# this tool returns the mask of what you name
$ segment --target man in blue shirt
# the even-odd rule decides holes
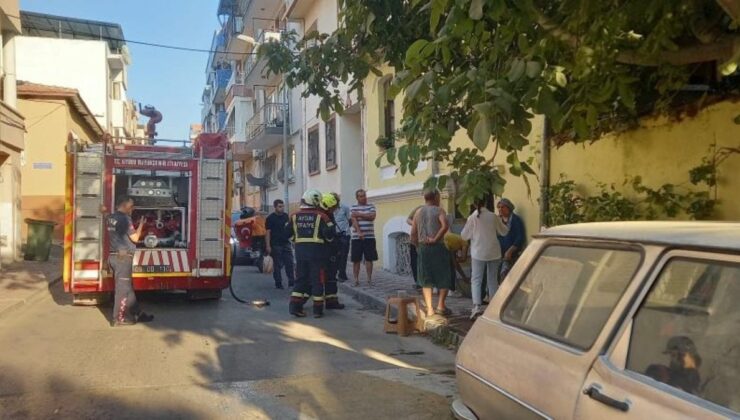
[[[521,253],[525,245],[526,239],[525,227],[521,218],[514,213],[515,206],[509,199],[502,198],[497,205],[500,216],[509,229],[508,235],[503,236],[497,235],[503,256],[503,261],[499,278],[501,283]]]
[[[337,236],[339,252],[337,262],[338,271],[337,276],[338,281],[345,282],[348,278],[346,272],[347,260],[349,252],[350,242],[351,213],[349,207],[341,203],[340,199],[340,195],[336,193],[331,193],[336,199],[338,204],[336,209],[334,212],[334,217],[337,230]]]

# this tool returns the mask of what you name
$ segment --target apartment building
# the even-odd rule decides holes
[[[22,223],[21,208],[21,168],[23,164],[25,144],[25,118],[17,109],[16,70],[16,59],[17,39],[21,32],[21,25],[19,17],[19,2],[15,0],[0,0],[0,74],[2,78],[0,97],[0,264],[11,262],[21,257],[21,227]]]
[[[17,41],[17,79],[28,82],[74,89],[78,90],[83,100],[89,107],[100,125],[115,138],[125,141],[137,136],[138,111],[127,95],[128,85],[128,69],[131,59],[120,24],[20,11],[22,34]]]
[[[258,0],[220,0],[217,11],[222,27],[214,33],[211,55],[207,65],[206,86],[203,93],[203,126],[206,131],[225,131],[234,145],[234,156],[242,163],[235,166],[241,179],[240,204],[261,207],[267,211],[276,198],[286,200],[294,207],[298,204],[303,191],[310,188],[338,192],[351,203],[355,190],[364,186],[364,151],[360,102],[345,94],[345,114],[331,116],[327,122],[318,117],[319,99],[315,97],[301,98],[302,88],[288,89],[281,74],[266,74],[264,60],[258,60],[255,53],[261,44],[278,40],[288,31],[295,31],[300,37],[312,31],[331,32],[338,26],[338,5],[336,0],[286,0],[280,1]]]

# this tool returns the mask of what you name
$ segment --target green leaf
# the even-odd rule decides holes
[[[555,80],[556,84],[562,88],[565,88],[567,85],[567,78],[565,74],[561,71],[556,71],[555,74]]]
[[[494,178],[494,181],[491,187],[492,189],[493,194],[499,197],[503,196],[505,188],[506,180],[501,177],[500,175],[499,175]]]
[[[422,92],[426,91],[427,86],[424,82],[423,78],[418,78],[407,87],[406,92],[406,98],[410,100],[415,99],[417,95],[418,95]]]
[[[481,114],[479,119],[474,129],[473,142],[478,149],[483,152],[486,149],[490,142],[491,132],[491,126],[489,116]]]
[[[449,177],[448,175],[440,175],[438,179],[438,189],[442,190],[446,187]]]
[[[520,79],[525,72],[526,68],[526,63],[522,60],[517,58],[513,62],[509,72],[507,76],[508,80],[513,83]]]
[[[430,176],[424,183],[423,187],[425,191],[428,190],[437,189],[438,182],[438,178],[435,176]]]
[[[404,145],[397,149],[399,150],[398,151],[397,156],[399,160],[399,163],[404,166],[408,165],[409,160],[408,157],[408,146]]]
[[[626,107],[631,110],[635,110],[635,94],[630,85],[625,83],[618,83],[618,90],[621,103]]]
[[[439,24],[440,19],[446,9],[448,0],[432,0],[431,5],[430,28],[430,33],[433,37]]]
[[[330,117],[331,111],[328,105],[322,99],[322,101],[319,107],[320,115],[322,120],[324,121],[328,121]]]
[[[528,61],[526,65],[526,75],[531,79],[533,79],[541,75],[542,69],[542,65],[540,62],[534,61]]]
[[[493,0],[489,14],[493,20],[499,20],[503,16],[507,9],[506,0]]]
[[[472,0],[469,10],[469,15],[470,19],[475,20],[480,20],[483,16],[483,8],[484,0]]]
[[[365,25],[365,32],[369,34],[371,34],[371,27],[376,17],[374,13],[370,12],[369,12],[366,18]]]
[[[386,157],[389,164],[394,165],[395,165],[396,149],[397,148],[390,148],[386,150]]]
[[[525,162],[521,162],[521,166],[523,170],[527,173],[534,175],[536,175],[535,171],[532,168],[529,164]]]
[[[424,39],[419,39],[410,46],[406,52],[405,61],[406,65],[411,66],[418,60],[421,58],[421,52],[430,42]]]
[[[549,117],[553,117],[559,115],[559,105],[555,100],[553,95],[549,88],[546,86],[541,88],[538,96],[537,107],[539,112]]]
[[[528,53],[530,46],[527,36],[525,33],[520,33],[517,40],[517,44],[520,51],[521,52],[525,54]]]
[[[380,167],[382,166],[382,162],[383,158],[385,155],[385,153],[380,153],[382,154],[379,154],[375,161],[375,165],[376,167]]]

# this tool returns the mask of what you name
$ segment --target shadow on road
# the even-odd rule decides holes
[[[5,419],[48,418],[105,418],[128,419],[197,419],[204,418],[204,413],[188,408],[165,399],[143,403],[142,399],[119,397],[109,391],[85,389],[58,375],[49,375],[43,387],[30,389],[24,384],[24,373],[15,367],[0,365],[0,412]]]

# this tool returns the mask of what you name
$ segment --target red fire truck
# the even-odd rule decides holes
[[[134,257],[133,283],[136,290],[186,290],[192,297],[217,298],[230,281],[230,215],[231,167],[227,140],[223,135],[201,134],[191,147],[176,147],[103,143],[85,145],[72,142],[68,143],[66,184],[63,279],[65,291],[72,293],[76,304],[96,304],[108,297],[114,289],[114,281],[106,260],[110,254],[108,233],[104,227],[106,213],[114,210],[117,197],[127,195],[134,199],[135,207],[132,218],[136,225],[143,217],[145,226]]]

